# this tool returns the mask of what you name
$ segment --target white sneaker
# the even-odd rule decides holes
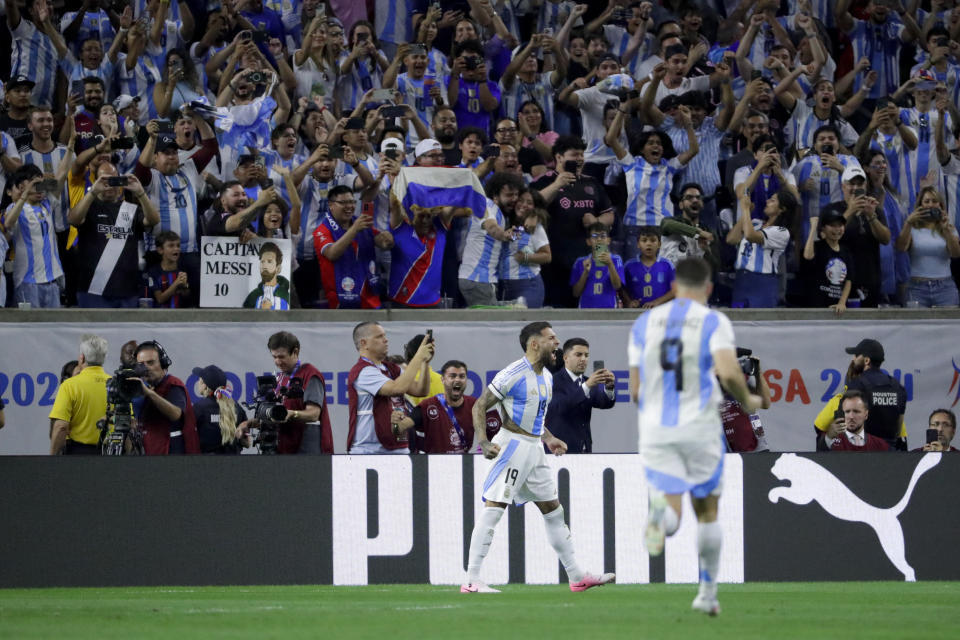
[[[665,541],[665,534],[663,520],[665,509],[669,507],[664,493],[658,491],[651,493],[649,500],[649,511],[648,520],[645,537],[645,542],[649,556],[658,556],[663,552]]]
[[[473,583],[467,583],[462,585],[460,589],[460,593],[500,593],[500,591],[485,584],[480,582],[475,582]]]
[[[710,616],[717,616],[720,612],[720,606],[716,597],[710,598],[699,593],[692,603],[691,608],[704,613]]]

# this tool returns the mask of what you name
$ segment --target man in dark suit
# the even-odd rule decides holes
[[[563,367],[553,375],[553,393],[546,417],[547,427],[553,435],[567,443],[568,453],[592,453],[592,440],[590,428],[592,409],[609,409],[615,405],[615,375],[601,366],[589,376],[585,375],[589,357],[589,344],[584,338],[571,338],[563,344]]]

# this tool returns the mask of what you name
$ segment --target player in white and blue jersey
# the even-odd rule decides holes
[[[749,412],[755,411],[761,401],[758,396],[750,394],[736,357],[736,346],[732,324],[725,315],[706,306],[712,288],[710,267],[702,258],[688,258],[677,263],[674,287],[676,298],[641,315],[634,323],[628,343],[631,399],[638,404],[639,453],[649,490],[649,515],[645,538],[648,554],[657,556],[663,551],[664,536],[673,534],[679,526],[684,493],[690,493],[697,518],[700,577],[699,591],[692,607],[714,616],[718,613],[717,584],[722,536],[716,510],[721,492],[725,442],[718,406],[722,398],[721,385]]]
[[[480,447],[485,457],[493,460],[481,492],[485,506],[476,522],[472,533],[469,553],[467,580],[461,587],[461,593],[498,592],[479,580],[480,569],[491,544],[496,527],[508,504],[534,502],[543,515],[547,538],[558,555],[570,581],[570,589],[576,592],[613,582],[616,575],[608,572],[598,577],[583,571],[577,563],[569,530],[564,521],[564,511],[557,498],[556,482],[546,460],[544,445],[557,456],[566,453],[567,445],[552,435],[545,425],[545,417],[552,394],[552,377],[546,366],[555,363],[559,341],[549,322],[533,322],[520,331],[520,344],[526,355],[499,372],[485,389],[472,410],[474,424],[486,424],[485,413],[496,405],[502,418],[502,427],[492,441],[487,440],[485,429],[478,429]]]
[[[13,277],[16,302],[29,302],[32,306],[40,308],[56,308],[60,306],[60,285],[58,281],[64,276],[59,257],[50,203],[38,186],[43,177],[42,171],[34,165],[23,165],[14,172],[9,181],[7,191],[13,202],[0,217],[3,232],[11,236],[15,253]]]

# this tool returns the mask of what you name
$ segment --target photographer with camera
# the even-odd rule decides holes
[[[136,308],[142,287],[139,270],[138,242],[145,230],[159,223],[160,217],[156,207],[147,196],[139,180],[133,175],[120,176],[113,163],[105,162],[95,167],[93,185],[67,214],[68,223],[78,228],[77,264],[77,302],[80,307],[95,308]],[[125,189],[129,195],[129,201],[124,198]]]
[[[51,455],[98,455],[100,434],[97,423],[107,412],[107,382],[110,378],[102,368],[109,346],[104,338],[91,334],[83,334],[80,340],[78,361],[79,373],[64,381],[59,388],[49,418],[53,420],[50,450]]]
[[[333,437],[325,399],[325,380],[315,366],[300,361],[300,342],[294,334],[282,330],[269,337],[267,345],[278,372],[271,384],[270,375],[257,378],[259,386],[254,418],[249,421],[249,426],[260,429],[257,443],[262,452],[273,452],[274,446],[276,454],[333,454]]]
[[[727,445],[727,451],[734,453],[769,451],[759,414],[745,412],[740,404],[731,396],[725,392],[719,407]],[[738,362],[745,377],[749,391],[759,395],[762,401],[760,408],[767,409],[771,406],[770,389],[763,375],[759,359],[753,356],[750,349],[737,347]]]
[[[194,411],[201,453],[210,454],[239,454],[242,448],[252,446],[245,411],[234,399],[227,385],[226,374],[214,364],[201,368],[194,368],[192,373],[199,378],[198,389],[200,397],[194,406]]]
[[[137,362],[142,374],[138,379],[141,383],[145,399],[140,409],[139,424],[143,434],[144,454],[149,455],[195,454],[200,452],[199,443],[191,400],[183,381],[167,373],[172,361],[160,343],[152,340],[138,344],[136,351]]]

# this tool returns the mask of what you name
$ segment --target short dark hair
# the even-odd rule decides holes
[[[695,182],[687,182],[682,185],[678,193],[681,195],[687,190],[692,188],[697,189],[702,196],[704,194],[704,190],[700,184]]]
[[[483,145],[488,144],[488,138],[486,132],[478,127],[468,126],[459,129],[456,138],[456,144],[459,146],[469,135],[477,135]]]
[[[448,111],[453,112],[456,117],[456,113],[454,109],[448,105],[437,106],[430,121],[434,121],[441,112]]]
[[[262,260],[263,254],[272,253],[276,256],[276,260],[278,265],[282,262],[283,255],[279,246],[273,242],[265,242],[260,248],[258,255]]]
[[[403,355],[407,362],[410,362],[420,347],[425,337],[425,334],[417,334],[404,345],[404,351]]]
[[[157,249],[162,249],[163,245],[168,242],[175,241],[179,243],[181,240],[180,236],[175,232],[168,230],[159,232],[155,237],[155,245]]]
[[[555,141],[552,149],[553,155],[562,155],[569,150],[576,150],[585,151],[586,146],[582,139],[576,136],[568,135],[561,135]]]
[[[866,409],[869,411],[871,407],[871,403],[869,395],[858,389],[848,389],[842,394],[839,405],[842,410],[843,402],[849,399],[855,399],[859,398],[863,403]]]
[[[42,170],[37,166],[33,164],[23,164],[12,173],[7,187],[15,186],[18,187],[23,183],[38,177],[42,178],[43,174]]]
[[[939,408],[932,411],[928,417],[928,425],[931,418],[935,415],[939,413],[943,413],[947,415],[951,424],[952,428],[956,429],[957,420],[956,416],[952,410],[945,408]]]
[[[295,351],[300,351],[300,343],[297,337],[292,333],[285,331],[280,331],[270,336],[267,343],[268,350],[272,351],[276,349],[284,349],[291,354]]]
[[[544,329],[552,328],[552,326],[549,322],[543,321],[530,323],[523,327],[520,333],[519,338],[522,350],[526,351],[528,342],[531,337],[538,336],[541,334]]]
[[[469,369],[465,363],[459,360],[450,360],[444,363],[441,368],[440,371],[441,376],[445,375],[446,371],[450,368],[462,368],[465,370],[469,371]]]
[[[456,58],[460,56],[464,53],[470,52],[483,57],[484,53],[483,45],[479,40],[473,39],[469,39],[462,42],[455,44],[453,48],[453,57]]]
[[[610,227],[603,223],[598,221],[593,223],[588,227],[587,231],[590,233],[603,233],[610,234]]]
[[[711,281],[711,270],[710,266],[706,261],[699,257],[685,258],[677,263],[675,273],[676,280],[679,285],[694,288],[700,288],[705,286]]]
[[[576,346],[584,346],[589,348],[589,344],[586,339],[579,337],[575,337],[569,339],[565,341],[562,347],[563,354],[566,355],[570,350]]]
[[[821,133],[833,133],[839,141],[841,137],[840,133],[837,127],[831,124],[826,124],[817,128],[814,132],[812,139],[815,142],[817,138]]]
[[[89,76],[85,76],[82,80],[82,85],[93,84],[100,84],[101,88],[105,90],[105,83],[100,77],[91,75]]]
[[[275,127],[271,132],[271,141],[278,139],[287,129],[293,129],[296,134],[296,128],[291,125],[287,124],[282,124]]]
[[[353,190],[349,186],[345,185],[336,185],[328,191],[326,198],[328,202],[344,193],[348,193],[353,195]]]
[[[524,189],[523,179],[516,175],[503,172],[498,172],[493,174],[485,186],[486,196],[492,199],[500,195],[503,189],[509,187],[516,189],[518,193]]]
[[[773,137],[767,134],[761,134],[754,139],[751,149],[752,152],[757,153],[763,146],[767,144],[771,144],[779,150],[779,147]]]
[[[640,226],[637,232],[638,238],[645,236],[655,237],[660,239],[662,234],[660,227],[651,225],[644,226]]]

